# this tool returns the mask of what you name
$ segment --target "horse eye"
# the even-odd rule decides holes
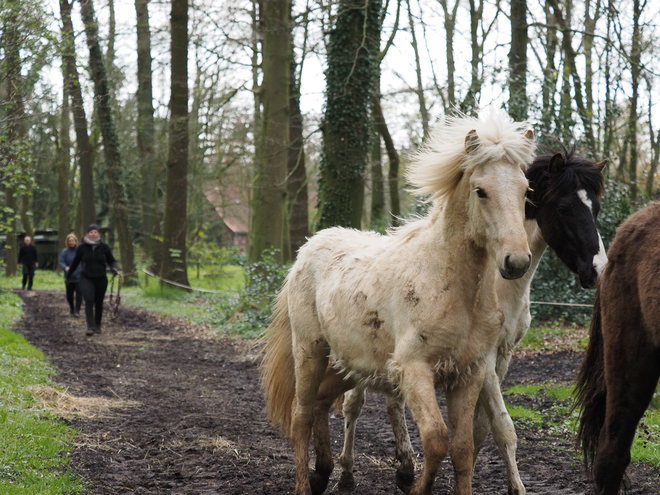
[[[478,197],[482,199],[486,199],[488,197],[486,192],[482,189],[478,187],[477,186],[476,190]]]

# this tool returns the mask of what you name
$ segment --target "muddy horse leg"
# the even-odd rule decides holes
[[[316,403],[314,409],[314,421],[313,426],[315,450],[316,454],[315,471],[310,474],[310,483],[313,495],[323,493],[327,487],[330,476],[334,468],[334,462],[332,456],[329,429],[329,409],[338,397],[353,386],[353,382],[344,379],[344,375],[340,374],[330,367],[326,372],[318,391]]]
[[[434,481],[441,463],[449,451],[449,436],[447,427],[444,421],[436,398],[433,372],[426,363],[408,363],[401,367],[401,377],[400,389],[409,407],[418,426],[424,453],[424,462],[421,474],[407,494],[411,495],[431,495]]]
[[[479,395],[484,381],[484,370],[480,369],[471,376],[470,382],[446,392],[449,423],[452,434],[451,449],[451,459],[454,467],[455,479],[455,487],[454,494],[459,495],[472,495],[472,490],[471,486],[473,473],[474,446],[473,423],[474,413]]]
[[[355,488],[355,482],[353,473],[354,457],[354,443],[357,419],[358,419],[365,401],[365,388],[359,385],[345,394],[342,412],[344,416],[344,440],[343,449],[339,459],[342,472],[338,488],[341,491],[353,491]]]
[[[617,495],[625,472],[630,460],[630,450],[639,421],[650,403],[660,375],[660,352],[649,343],[646,342],[638,346],[628,354],[617,345],[609,347],[605,352],[607,395],[606,416],[604,425],[600,432],[599,443],[593,470],[593,474],[597,495]],[[621,336],[629,336],[629,332],[623,332]]]
[[[290,436],[295,455],[296,471],[296,480],[295,495],[316,495],[317,492],[312,492],[308,467],[309,459],[308,449],[314,422],[314,410],[319,389],[325,373],[328,362],[328,353],[327,344],[316,341],[305,346],[301,346],[294,350],[296,386],[291,425]]]
[[[489,422],[492,426],[493,437],[504,460],[507,468],[508,495],[524,495],[526,492],[518,471],[516,460],[517,438],[513,422],[506,409],[499,383],[499,379],[494,369],[487,369],[483,386],[480,394],[479,403],[483,405],[487,413]]]
[[[395,438],[396,458],[399,463],[396,472],[395,478],[397,486],[404,492],[408,490],[413,483],[414,479],[414,453],[406,422],[405,413],[405,404],[402,398],[387,395],[386,400],[388,414]]]

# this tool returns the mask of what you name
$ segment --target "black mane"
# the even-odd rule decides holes
[[[558,171],[552,173],[547,169],[551,159],[556,153],[546,154],[537,156],[533,162],[528,168],[526,174],[532,191],[528,192],[529,206],[537,205],[543,202],[552,202],[564,196],[574,193],[580,189],[587,189],[592,191],[599,199],[604,190],[604,179],[600,170],[596,167],[594,162],[577,154],[574,149],[569,150],[565,149],[560,152],[566,165]]]

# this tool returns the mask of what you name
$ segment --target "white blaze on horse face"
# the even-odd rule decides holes
[[[577,193],[580,199],[589,209],[592,214],[593,214],[593,207],[592,202],[588,197],[587,192],[583,189],[577,191]]]
[[[593,265],[597,272],[600,277],[606,265],[608,260],[603,242],[599,232],[598,234],[599,244],[599,252],[594,256],[593,261]],[[589,209],[593,215],[593,205],[591,200],[589,199],[585,190],[581,189],[577,193],[580,199]]]

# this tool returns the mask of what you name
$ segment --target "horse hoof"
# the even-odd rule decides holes
[[[400,468],[396,470],[395,479],[397,487],[404,493],[408,493],[410,490],[414,482],[414,469],[405,469],[400,467]]]
[[[355,480],[353,474],[348,472],[342,472],[339,482],[337,486],[337,492],[353,492],[356,487]]]
[[[309,479],[312,495],[320,495],[326,490],[329,480],[329,476],[324,476],[316,472],[310,472]]]

